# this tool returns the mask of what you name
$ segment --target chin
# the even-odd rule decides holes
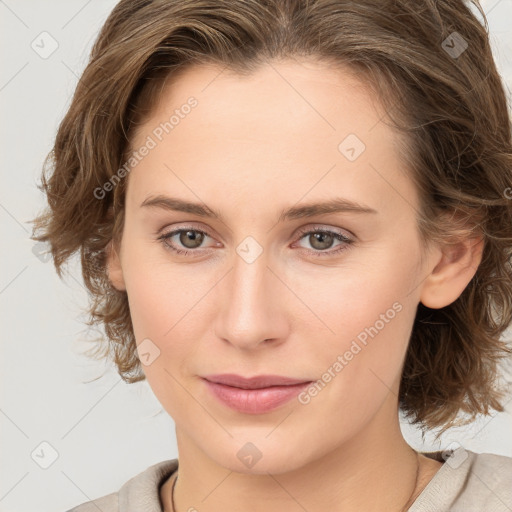
[[[229,444],[215,443],[207,446],[204,450],[215,463],[236,473],[260,475],[288,473],[308,464],[307,453],[301,448],[292,444],[283,445],[283,440],[277,438],[272,441],[263,437],[269,435],[267,430],[260,441],[253,436],[240,436],[245,440],[241,441],[233,438]]]

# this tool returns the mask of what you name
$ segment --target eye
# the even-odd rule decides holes
[[[204,231],[189,227],[184,227],[161,235],[158,239],[163,243],[164,247],[179,254],[186,255],[190,255],[194,252],[198,252],[198,250],[205,237],[210,236]],[[176,247],[175,243],[168,243],[178,234],[178,242],[188,250],[184,250]]]
[[[303,229],[299,231],[300,240],[309,236],[308,241],[313,249],[305,249],[310,255],[321,257],[327,257],[336,255],[347,249],[354,240],[339,232],[326,229],[324,228],[316,227],[311,229]],[[200,252],[201,246],[206,237],[210,237],[207,232],[191,227],[183,227],[158,236],[158,240],[163,244],[165,248],[181,255],[190,255]],[[336,241],[341,242],[336,250],[327,251]],[[186,249],[182,249],[176,246],[178,244]],[[178,238],[173,241],[176,236]]]
[[[303,229],[298,233],[301,235],[300,240],[307,237],[307,240],[313,248],[313,250],[308,250],[309,253],[316,257],[327,257],[336,255],[347,249],[350,244],[355,241],[340,232],[324,229],[326,228],[316,227],[312,229]],[[341,242],[338,249],[326,252],[325,250],[330,248],[337,241]]]

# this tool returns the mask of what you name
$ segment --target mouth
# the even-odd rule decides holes
[[[312,382],[311,380],[299,379],[276,375],[261,375],[248,378],[235,374],[217,374],[215,375],[208,375],[203,378],[210,382],[242,389],[261,389],[279,386],[290,386]]]
[[[260,376],[247,379],[232,374],[219,376],[210,376],[202,379],[213,396],[223,405],[242,413],[251,414],[263,414],[277,409],[294,398],[310,385],[312,381],[307,381],[278,376]]]

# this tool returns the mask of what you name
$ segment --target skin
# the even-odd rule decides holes
[[[180,467],[173,498],[178,511],[282,511],[324,510],[341,511],[399,511],[424,488],[443,464],[416,453],[404,440],[399,425],[397,388],[418,303],[437,309],[455,301],[472,278],[481,260],[482,242],[468,239],[449,249],[436,246],[423,251],[415,222],[418,195],[396,148],[399,135],[381,121],[385,113],[380,103],[349,70],[336,69],[312,60],[285,60],[266,64],[248,78],[209,65],[192,67],[165,88],[151,116],[140,126],[133,139],[133,148],[139,148],[155,128],[194,95],[199,104],[129,173],[122,244],[108,254],[109,279],[116,288],[127,292],[137,344],[148,337],[161,352],[143,371],[157,398],[175,421]],[[316,382],[366,327],[371,326],[398,301],[402,310],[305,406],[294,399],[273,411],[258,415],[244,414],[226,407],[210,394],[200,376],[215,373],[237,373],[247,377],[272,373]],[[337,196],[361,203],[377,210],[378,214],[332,213],[276,223],[283,208]],[[181,212],[139,206],[149,195],[164,194],[206,204],[222,213],[223,221]],[[202,241],[184,246],[177,234],[167,244],[197,252],[190,256],[177,255],[156,238],[163,232],[192,227],[209,233]],[[311,235],[297,235],[298,229],[317,226],[344,234],[355,240],[340,253],[332,254],[343,242],[320,246]],[[352,163],[337,148],[350,132],[363,141],[367,149]],[[238,246],[249,235],[264,249],[250,265],[235,252]],[[236,455],[248,441],[261,451],[261,459],[249,469]],[[160,490],[165,511],[171,511],[172,476]],[[416,484],[417,459],[421,466]],[[316,258],[314,252],[332,253]]]

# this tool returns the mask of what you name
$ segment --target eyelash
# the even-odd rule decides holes
[[[310,229],[303,229],[299,230],[299,240],[310,234],[319,233],[332,235],[335,239],[345,243],[339,247],[341,248],[331,251],[307,250],[313,257],[327,257],[337,255],[348,249],[353,240],[340,233],[333,231],[317,227]],[[183,227],[163,234],[156,239],[161,242],[165,248],[181,255],[187,256],[199,251],[199,249],[189,250],[184,250],[176,248],[166,242],[175,235],[182,232],[191,231],[205,235],[210,236],[208,233],[202,230],[191,227]]]

